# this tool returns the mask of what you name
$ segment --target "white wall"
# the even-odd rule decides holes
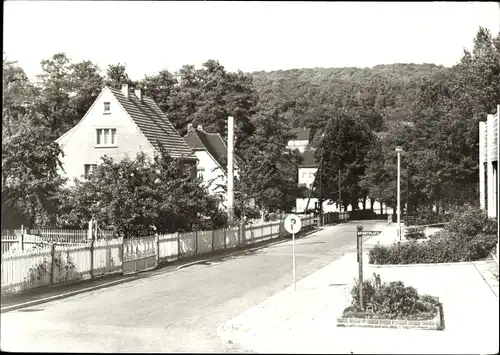
[[[289,142],[288,140],[287,147],[290,149],[297,149],[302,153],[304,152],[309,142],[308,140],[290,140]]]
[[[211,194],[223,193],[223,190],[217,187],[217,185],[226,184],[226,175],[213,158],[209,155],[207,151],[203,150],[195,151],[194,153],[199,160],[197,167],[197,172],[198,176],[202,174],[204,186],[208,187]]]
[[[317,172],[318,168],[299,168],[298,171],[298,184],[301,185],[306,185],[310,189],[314,181],[316,172]]]
[[[136,125],[120,105],[109,89],[105,88],[74,131],[62,140],[66,143],[62,148],[64,155],[61,159],[65,172],[63,174],[71,180],[75,177],[80,178],[84,173],[84,164],[99,164],[101,156],[106,155],[118,161],[129,155],[133,160],[138,152],[143,151],[152,157],[154,153],[154,149]],[[114,147],[96,147],[96,128],[116,128],[117,145]],[[110,114],[103,114],[104,110],[104,102],[110,102]]]

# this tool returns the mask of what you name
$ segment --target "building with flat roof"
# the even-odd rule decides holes
[[[479,123],[479,172],[480,194],[480,206],[487,211],[489,217],[498,218],[499,214],[499,197],[498,192],[499,188],[498,169],[499,152],[498,147],[499,136],[498,124],[500,112],[500,103],[495,114],[487,114],[487,120]]]

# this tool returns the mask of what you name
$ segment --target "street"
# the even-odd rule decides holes
[[[124,284],[87,293],[25,309],[1,314],[1,349],[6,351],[131,352],[235,352],[241,349],[226,347],[218,337],[216,330],[219,325],[292,284],[292,269],[291,240],[266,248],[206,264],[193,265],[175,272],[165,273]],[[354,221],[334,226],[326,226],[321,230],[296,241],[297,281],[341,257],[343,253],[356,248],[356,226],[361,223],[365,230],[382,230],[385,221]]]

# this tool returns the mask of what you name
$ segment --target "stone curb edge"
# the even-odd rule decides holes
[[[118,280],[109,282],[103,284],[85,288],[83,289],[68,292],[48,297],[22,303],[10,306],[0,308],[0,313],[4,313],[12,311],[23,308],[34,306],[52,301],[53,301],[92,291],[107,287],[125,283],[140,279],[142,277],[138,275],[136,276],[130,276],[123,279]]]

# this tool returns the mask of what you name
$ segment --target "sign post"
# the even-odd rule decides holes
[[[359,283],[358,287],[359,291],[359,304],[361,309],[364,309],[363,294],[363,242],[362,238],[365,236],[375,236],[381,233],[381,231],[363,231],[363,226],[359,225],[357,227],[357,251],[358,249],[357,257],[359,272]]]
[[[289,214],[285,219],[284,222],[284,226],[287,232],[292,234],[292,260],[293,276],[293,280],[294,292],[296,289],[296,279],[295,246],[295,234],[299,232],[301,228],[301,221],[299,217],[293,214]]]

